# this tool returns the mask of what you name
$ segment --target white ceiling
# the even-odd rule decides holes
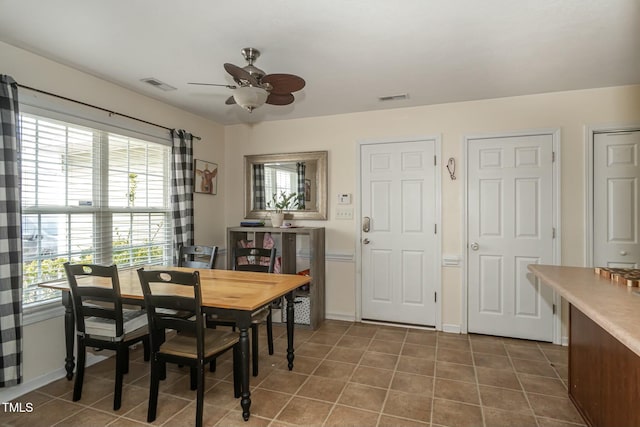
[[[567,90],[640,83],[640,0],[252,0],[236,1],[200,0],[108,0],[0,0],[0,40],[81,70],[223,124],[317,116]],[[290,106],[262,106],[251,114],[238,107],[223,104],[232,92],[224,87],[189,86],[186,82],[234,83],[223,69],[224,62],[245,66],[240,49],[251,46],[263,52],[256,65],[268,73],[293,73],[306,79],[307,87],[295,93],[296,101]],[[139,81],[152,76],[178,89],[165,93]],[[377,97],[408,93],[409,100],[380,102]]]

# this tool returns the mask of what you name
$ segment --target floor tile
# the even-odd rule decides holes
[[[581,417],[572,403],[569,398],[563,398],[552,396],[548,396],[530,393],[528,397],[530,403],[536,416],[546,417],[568,422],[579,423],[583,422]]]
[[[486,426],[495,427],[512,427],[516,426],[521,427],[537,427],[536,419],[533,415],[501,410],[493,408],[485,407],[483,410]]]
[[[437,378],[435,381],[434,397],[443,399],[459,401],[460,402],[479,405],[480,401],[478,393],[478,388],[476,384]]]
[[[473,366],[464,365],[451,363],[447,362],[436,362],[435,369],[435,376],[438,378],[443,378],[455,380],[476,383],[475,371]]]
[[[411,373],[428,376],[433,376],[434,374],[435,362],[431,360],[427,360],[420,358],[400,356],[398,362],[397,371]]]
[[[299,396],[316,399],[335,403],[342,392],[347,383],[347,380],[339,380],[314,376],[311,376],[302,386],[296,394]]]
[[[366,426],[375,426],[378,419],[378,413],[361,410],[338,405],[333,410],[323,426],[355,427]]]
[[[394,373],[390,370],[379,369],[367,366],[358,366],[355,370],[350,380],[352,382],[383,388],[388,388]]]
[[[339,404],[347,406],[379,412],[383,406],[387,392],[387,390],[354,383],[348,383],[338,401]]]
[[[332,407],[332,404],[298,397],[294,397],[277,417],[276,419],[288,423],[299,425],[321,425],[327,417]]]
[[[291,427],[296,426],[375,426],[379,427],[516,426],[561,427],[582,427],[583,421],[567,396],[568,354],[567,348],[552,344],[473,334],[464,335],[356,322],[327,321],[314,331],[302,328],[295,331],[295,365],[293,371],[288,370],[286,355],[286,327],[274,324],[275,355],[268,355],[265,328],[260,328],[260,376],[250,377],[252,417],[246,423],[241,417],[240,400],[233,397],[232,360],[230,352],[219,358],[216,373],[207,372],[203,425],[212,427],[241,426]],[[38,407],[38,420],[44,415],[48,425],[82,425],[90,418],[96,426],[133,427],[146,425],[149,381],[149,364],[143,361],[142,346],[130,352],[130,373],[125,376],[122,409],[113,412],[114,357],[87,368],[82,401],[77,404],[70,401],[74,382],[61,379],[14,400],[32,402]],[[167,379],[161,382],[157,421],[152,424],[174,427],[193,426],[195,414],[195,391],[190,390],[189,368],[168,364]],[[32,426],[39,425],[30,414],[3,414],[0,425]],[[104,351],[99,354],[108,357],[112,352]]]
[[[454,427],[475,427],[483,425],[483,421],[480,406],[473,405],[440,399],[434,399],[433,406],[433,410],[432,423],[443,426]]]
[[[482,405],[508,411],[519,412],[533,415],[526,398],[524,392],[515,390],[480,385],[479,389]]]
[[[477,379],[479,384],[487,385],[497,387],[513,389],[518,390],[522,390],[518,377],[513,369],[499,369],[476,367]]]
[[[416,420],[424,422],[429,422],[431,413],[432,400],[431,397],[410,394],[398,391],[390,390],[388,393],[387,399],[384,406],[383,413],[394,416]]]
[[[553,396],[567,397],[568,392],[564,385],[560,379],[523,374],[518,374],[519,378],[525,391],[529,393],[535,393]]]
[[[319,376],[336,379],[348,379],[351,375],[355,369],[357,365],[353,364],[346,363],[328,360],[323,360],[317,368],[313,373],[314,376]]]
[[[368,352],[364,352],[362,357],[360,360],[360,365],[366,366],[370,366],[379,368],[392,370],[396,368],[396,365],[398,361],[398,356],[389,354],[373,352],[366,351]]]
[[[422,376],[406,373],[396,372],[391,383],[390,387],[392,390],[401,391],[412,394],[416,394],[432,396],[433,390],[433,377]]]

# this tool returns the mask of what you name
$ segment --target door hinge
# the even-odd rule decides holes
[[[437,234],[437,224],[434,224],[434,234]]]
[[[552,162],[555,162],[556,157],[555,152],[556,151],[552,151]]]
[[[434,292],[434,303],[437,303],[437,292]]]
[[[434,155],[434,166],[438,165],[437,164],[437,156]]]
[[[552,306],[553,313],[555,316],[556,312],[556,306],[554,303]]]
[[[552,238],[555,239],[556,237],[556,230],[554,226],[552,229]]]

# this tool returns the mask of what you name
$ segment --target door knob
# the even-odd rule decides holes
[[[627,251],[625,251],[623,250],[618,253],[622,256],[626,256],[628,254]]]
[[[471,242],[470,248],[475,251],[477,251],[479,248],[479,244],[477,242],[473,242],[472,244]]]
[[[365,245],[370,243],[369,239],[368,238],[364,238],[362,242],[364,245],[365,243]]]

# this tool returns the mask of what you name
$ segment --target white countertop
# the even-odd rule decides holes
[[[530,264],[527,268],[544,283],[555,289],[559,294],[583,313],[638,355],[640,355],[640,294],[635,293],[639,288],[614,283],[597,275],[592,268],[539,265]]]

